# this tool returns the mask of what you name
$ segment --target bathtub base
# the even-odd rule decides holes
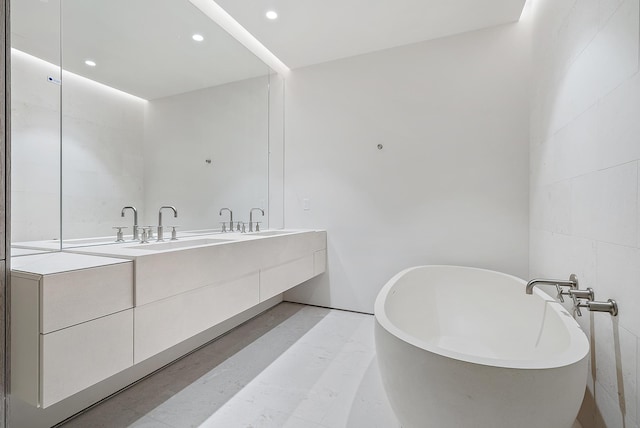
[[[584,391],[587,357],[569,367],[539,370],[535,369],[510,369],[480,365],[444,357],[413,346],[391,334],[376,322],[375,331],[377,357],[384,386],[391,405],[403,428],[423,428],[427,427],[450,428],[468,427],[481,428],[538,428],[543,427],[574,428]]]

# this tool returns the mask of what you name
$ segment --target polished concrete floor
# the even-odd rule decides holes
[[[64,424],[64,428],[110,428],[133,427],[181,428],[188,427],[227,428],[376,428],[399,428],[398,424],[389,405],[382,387],[375,358],[373,316],[288,303],[282,303],[192,354]]]

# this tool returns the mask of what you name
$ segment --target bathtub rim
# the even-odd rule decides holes
[[[396,326],[388,317],[385,310],[386,297],[400,278],[411,271],[426,268],[452,268],[470,271],[481,271],[503,276],[522,284],[522,290],[524,294],[526,282],[521,278],[501,272],[488,269],[453,265],[421,265],[407,268],[393,276],[381,289],[375,301],[374,308],[374,316],[380,327],[401,340],[415,347],[434,354],[464,362],[493,367],[516,369],[547,369],[563,367],[580,362],[589,355],[590,347],[587,337],[577,322],[562,305],[547,294],[537,288],[533,290],[535,296],[545,301],[548,306],[547,310],[554,309],[569,335],[569,345],[566,350],[560,352],[553,357],[542,360],[514,360],[484,357],[450,350],[431,345],[424,341],[405,332]]]

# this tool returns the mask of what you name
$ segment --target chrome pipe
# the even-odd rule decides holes
[[[594,301],[589,301],[581,302],[576,306],[586,308],[590,311],[595,312],[607,312],[613,316],[618,316],[618,306],[616,301],[612,299],[608,299],[606,302]]]

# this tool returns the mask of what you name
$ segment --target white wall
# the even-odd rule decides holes
[[[528,270],[528,34],[520,25],[508,25],[294,70],[287,80],[286,101],[285,196],[285,227],[326,228],[328,232],[328,273],[286,294],[288,300],[372,313],[375,296],[384,283],[403,268],[424,264],[457,264],[494,269],[525,277]],[[304,199],[309,201],[309,210],[304,210]]]
[[[640,312],[636,307],[640,299],[640,268],[638,190],[640,147],[640,75],[638,66],[640,10],[638,0],[535,0],[532,7],[533,35],[534,89],[531,108],[530,273],[532,277],[567,277],[571,273],[578,274],[582,287],[593,287],[598,300],[617,299],[621,313],[616,319],[604,314],[583,315],[578,321],[590,337],[592,346],[591,367],[587,395],[580,417],[583,427],[638,427],[638,349],[640,333]]]
[[[11,62],[12,73],[11,80],[11,170],[11,238],[13,242],[40,239],[53,239],[60,238],[60,86],[48,82],[47,76],[60,78],[59,67],[12,49]]]
[[[126,213],[126,218],[121,218],[120,213],[123,206],[133,205],[140,211],[144,211],[144,176],[145,162],[143,149],[144,127],[144,113],[146,101],[79,76],[63,72],[62,119],[62,238],[66,239],[102,236],[116,236],[112,226],[121,225],[127,226],[125,234],[132,234],[132,212]]]
[[[60,191],[61,131],[63,140],[62,153],[63,171],[62,190],[63,235],[64,239],[92,236],[107,236],[113,234],[112,226],[120,223],[120,209],[125,205],[134,204],[141,208],[143,167],[142,149],[144,109],[145,101],[69,73],[64,74],[64,89],[61,102],[60,86],[47,81],[48,76],[60,78],[60,68],[14,49],[12,58],[12,242],[60,238]],[[61,103],[64,114],[60,117]]]
[[[179,214],[178,219],[169,219],[170,211],[163,214],[164,224],[178,224],[187,229],[219,228],[221,220],[228,221],[228,212],[219,217],[219,210],[224,207],[232,208],[235,220],[249,221],[249,210],[254,207],[266,208],[268,196],[268,140],[269,136],[268,119],[268,77],[265,76],[149,101],[146,112],[144,145],[145,161],[145,218],[146,224],[157,225],[158,208],[163,205],[175,205]],[[266,212],[264,220],[257,211],[253,218],[266,222]],[[206,159],[211,159],[211,164],[206,163]]]

